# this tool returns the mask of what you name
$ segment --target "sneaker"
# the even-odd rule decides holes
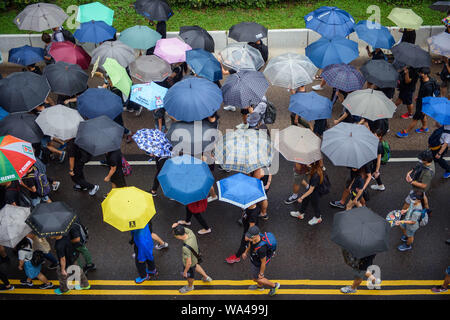
[[[60,182],[58,181],[54,181],[52,185],[52,189],[53,191],[57,191],[60,185]]]
[[[50,266],[46,267],[51,270],[57,269],[57,268],[59,264],[57,263],[55,264],[51,264]]]
[[[218,200],[218,196],[216,195],[215,197],[209,196],[207,199],[207,201],[208,203]]]
[[[443,176],[444,179],[446,179],[450,178],[450,172],[445,172]]]
[[[303,214],[298,211],[292,211],[291,210],[290,215],[293,217],[297,218],[301,220],[304,219],[304,214]]]
[[[8,291],[13,290],[16,288],[13,286],[11,284],[9,288],[8,288],[4,285],[0,285],[0,291]]]
[[[406,119],[411,119],[413,118],[413,114],[411,114],[407,112],[405,114],[401,115],[401,118]]]
[[[235,106],[227,105],[225,107],[224,105],[224,110],[231,111],[233,112],[236,111],[236,107]]]
[[[138,117],[140,116],[143,110],[143,107],[141,107],[135,112],[135,116]],[[134,111],[133,109],[132,113]]]
[[[52,288],[54,286],[53,283],[49,282],[48,284],[41,284],[43,285],[39,286],[40,287],[38,288],[43,290]]]
[[[75,191],[85,191],[88,189],[84,188],[83,188],[79,185],[74,185],[73,188]]]
[[[143,277],[138,277],[135,279],[135,283],[138,284],[140,284],[144,282],[145,281],[149,280],[148,274],[146,277],[142,278]]]
[[[407,236],[403,235],[400,240],[403,242],[407,242],[407,238],[408,240]]]
[[[270,288],[269,295],[269,296],[273,296],[276,295],[277,292],[280,286],[280,283],[275,283],[275,287],[271,289]]]
[[[318,224],[322,222],[322,218],[321,217],[319,218],[314,217],[307,223],[312,226]]]
[[[89,191],[89,195],[92,196],[94,196],[96,194],[99,189],[99,185],[95,185],[93,189]]]
[[[69,293],[71,291],[70,289],[64,292],[62,292],[60,288],[58,288],[54,290],[54,293],[58,295],[61,295]]]
[[[265,288],[263,287],[261,287],[257,285],[250,285],[248,288],[248,290],[253,290],[264,291]]]
[[[312,89],[316,91],[320,91],[325,89],[319,84],[320,85],[316,85],[312,86]]]
[[[293,203],[297,201],[298,197],[298,194],[292,194],[283,202],[288,205]]]
[[[26,280],[20,280],[20,283],[23,285],[27,285],[25,286],[31,287],[33,286],[33,282],[31,282],[33,281],[29,282]]]
[[[168,243],[164,242],[164,244],[158,244],[154,247],[156,248],[154,249],[161,250],[168,247]]]
[[[374,190],[381,191],[385,191],[385,186],[383,185],[371,185],[371,189]]]
[[[65,151],[62,151],[62,153],[60,157],[59,158],[59,163],[63,163],[65,159],[66,153]]]
[[[330,201],[329,204],[334,207],[340,208],[341,209],[345,209],[345,205],[340,202],[342,201],[338,200],[335,200],[337,201]]]
[[[408,133],[404,130],[401,131],[396,133],[396,136],[400,138],[408,137]]]
[[[194,290],[194,285],[191,287],[190,287],[186,285],[179,289],[179,292],[185,294],[183,293],[187,293],[193,290]]]
[[[88,290],[92,287],[89,285],[86,287],[82,287],[79,285],[75,285],[75,290],[79,290],[77,291],[84,290]]]
[[[418,128],[420,129],[416,129],[415,132],[418,133],[425,133],[429,132],[429,128],[424,128],[426,129],[422,128]]]
[[[444,286],[437,286],[435,287],[434,287],[430,290],[434,293],[440,293],[445,292],[449,289],[442,287]]]
[[[268,221],[269,219],[269,215],[268,214],[264,215],[259,214],[258,217],[263,219],[264,221]]]
[[[202,281],[204,282],[208,282],[208,283],[213,281],[213,280],[209,275],[208,277],[204,279],[202,277]]]
[[[348,286],[344,287],[340,289],[342,293],[348,294],[351,293],[356,293],[357,291],[356,289],[352,289],[352,287],[351,286]]]
[[[211,228],[207,229],[202,229],[198,231],[198,234],[202,235],[206,234],[211,233]]]
[[[157,192],[155,191],[154,193],[151,189],[149,192],[153,197],[156,197],[157,196]]]
[[[398,250],[402,252],[407,251],[412,249],[412,246],[411,245],[407,245],[406,243],[403,244],[398,247]]]
[[[157,270],[156,269],[152,271],[150,271],[146,268],[147,277],[148,279],[146,280],[152,280],[156,279],[156,278],[159,274]]]
[[[235,256],[237,255],[233,255],[229,257],[224,260],[229,264],[237,263],[240,262],[241,259],[237,257]]]
[[[242,123],[238,125],[235,127],[238,129],[248,129],[249,125],[248,123],[246,124]]]
[[[191,224],[191,222],[187,222],[183,220],[179,220],[178,223],[178,224],[187,225],[185,226],[190,226]]]
[[[95,264],[88,264],[90,265],[86,265],[83,269],[84,273],[88,273],[87,272],[96,270],[96,268]]]

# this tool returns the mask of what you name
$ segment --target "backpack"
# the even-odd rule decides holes
[[[128,176],[131,175],[132,171],[131,165],[130,165],[124,157],[123,155],[122,157],[122,169],[124,176]]]
[[[267,124],[271,124],[275,123],[277,112],[275,106],[269,101],[264,101],[266,104],[266,110],[263,116],[264,123]]]
[[[387,164],[391,156],[390,153],[390,147],[387,141],[382,141],[382,144],[384,152],[381,159],[381,164],[385,165],[386,164]]]
[[[268,249],[266,263],[269,263],[270,259],[275,255],[275,253],[277,246],[277,242],[275,237],[272,233],[268,232],[264,232],[266,233],[260,233],[261,240],[258,246],[254,250],[255,252],[261,248],[262,247],[266,245]]]
[[[441,126],[441,127],[433,131],[428,140],[428,144],[430,149],[432,150],[436,150],[440,149],[441,145],[441,141],[440,140],[443,133],[445,133],[450,134],[450,130],[444,130],[444,126]]]
[[[51,190],[49,182],[46,175],[42,173],[35,166],[34,179],[35,183],[37,191],[36,190],[37,194],[41,197],[44,197],[49,195]]]
[[[430,81],[431,79],[433,90],[433,97],[440,97],[441,93],[440,91],[440,87],[436,81],[435,79],[431,78]]]
[[[63,28],[62,28],[61,32],[63,36],[65,41],[69,41],[75,44],[76,44],[76,41],[73,35],[70,31]]]
[[[422,227],[428,224],[429,220],[429,216],[426,209],[422,210],[421,216],[418,220],[419,226]]]
[[[80,232],[80,241],[81,245],[84,245],[87,241],[89,237],[88,228],[83,225],[80,223],[74,222],[72,226],[73,227],[78,227]]]
[[[331,188],[331,184],[328,177],[327,173],[324,172],[323,175],[323,179],[322,183],[318,186],[318,191],[321,196],[325,195],[329,193]]]
[[[35,250],[33,253],[31,261],[31,264],[36,267],[41,265],[44,261],[44,253],[40,250]]]

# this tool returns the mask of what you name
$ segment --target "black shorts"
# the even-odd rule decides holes
[[[416,110],[414,115],[413,116],[413,120],[418,120],[416,121],[423,120],[425,116],[425,115],[422,111],[422,107],[417,107],[416,105]]]
[[[195,266],[191,266],[188,270],[187,273],[187,277],[193,279],[195,278],[195,273],[196,265],[193,265]],[[184,270],[184,266],[181,273],[183,276]]]
[[[240,112],[241,112],[242,115],[248,115],[249,113],[249,112],[248,108],[241,108]]]
[[[126,183],[124,175],[120,173],[115,173],[111,178],[111,183],[113,183],[119,188],[126,187]],[[123,170],[120,168],[118,168],[118,170]]]
[[[399,99],[401,99],[403,104],[408,106],[413,104],[413,99],[414,91],[408,90],[400,90],[399,95]]]

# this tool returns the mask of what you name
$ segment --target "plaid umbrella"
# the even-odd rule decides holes
[[[27,6],[23,11],[18,14],[14,20],[14,22],[20,30],[25,30],[41,32],[47,30],[57,27],[60,27],[68,17],[68,16],[61,8],[56,5],[47,3],[39,3],[33,4]]]
[[[102,44],[96,48],[92,52],[92,61],[96,61],[100,56],[99,65],[102,66],[105,62],[108,57],[109,58],[116,60],[121,66],[125,68],[129,66],[129,64],[135,60],[135,53],[133,49],[119,40],[115,41],[107,41]]]
[[[362,74],[356,69],[352,66],[343,63],[341,64],[335,64],[329,65],[323,69],[322,76],[329,86],[333,87],[346,92],[350,92],[362,89],[364,85],[365,80]]]
[[[222,87],[223,98],[225,104],[235,106],[241,108],[246,108],[252,105],[256,105],[261,102],[269,86],[269,84],[263,73],[256,71],[241,71],[229,76]]]
[[[31,232],[31,228],[24,222],[30,214],[30,208],[26,208],[6,204],[0,211],[0,245],[2,245],[10,248],[14,248],[25,236]]]
[[[437,54],[448,57],[450,57],[450,34],[445,32],[441,33],[431,37],[427,40],[430,46],[431,52]]]
[[[233,69],[237,71],[241,70],[245,70],[256,71],[263,67],[265,63],[263,58],[260,52],[256,49],[246,43],[234,43],[229,45],[221,51],[219,52],[218,57],[219,61],[225,66],[229,68]]]
[[[172,145],[163,132],[159,130],[155,129],[139,129],[132,137],[136,143],[139,148],[149,154],[159,157],[170,157],[171,155]]]
[[[393,65],[384,60],[368,60],[360,69],[360,71],[363,75],[366,80],[380,88],[396,88],[399,75],[396,69]]]

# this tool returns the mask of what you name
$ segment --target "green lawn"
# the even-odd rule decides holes
[[[168,22],[168,31],[178,31],[181,26],[188,25],[198,25],[208,30],[227,30],[234,24],[244,21],[254,21],[262,24],[271,29],[305,28],[304,18],[306,14],[323,5],[336,6],[351,13],[357,21],[366,19],[370,16],[366,11],[369,6],[377,2],[370,0],[336,0],[334,1],[315,1],[311,4],[304,4],[288,3],[272,5],[263,9],[246,9],[216,8],[201,9],[173,8],[175,14]],[[97,0],[107,5],[115,11],[114,22],[113,26],[119,31],[138,24],[147,24],[145,19],[136,13],[130,5],[133,1],[119,0]],[[414,11],[424,19],[424,25],[440,25],[445,14],[429,9],[428,5],[434,1],[424,1],[423,5],[411,7]],[[5,13],[0,13],[0,33],[28,33],[18,30],[12,21],[18,13],[15,9]],[[394,6],[378,2],[381,9],[381,24],[388,26],[394,25],[387,17]],[[76,0],[57,0],[56,3],[64,9],[70,5],[77,2]]]

